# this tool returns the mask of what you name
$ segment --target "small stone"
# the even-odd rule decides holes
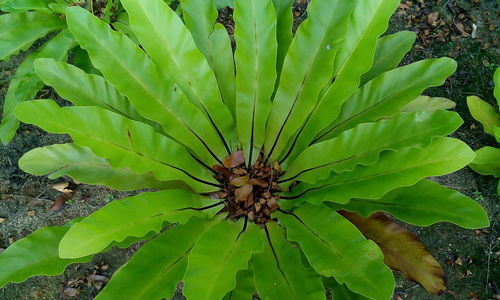
[[[256,212],[259,212],[261,208],[261,204],[260,203],[256,203],[254,206]]]
[[[106,276],[94,274],[90,275],[87,278],[88,281],[97,282],[105,282],[105,283],[109,281],[109,278]]]
[[[31,199],[33,200],[29,201],[27,205],[31,207],[38,207],[43,206],[44,202],[43,200],[39,199]]]
[[[255,216],[253,211],[249,211],[251,212],[248,212],[247,217],[248,215],[248,220],[251,221],[253,221]]]

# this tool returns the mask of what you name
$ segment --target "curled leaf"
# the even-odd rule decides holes
[[[77,186],[78,185],[73,182],[69,181],[66,181],[62,182],[52,185],[52,188],[62,193],[69,193],[74,192]]]
[[[231,184],[234,186],[239,187],[244,186],[249,180],[249,176],[248,174],[240,177],[236,177],[231,180]]]
[[[347,219],[358,228],[365,237],[372,240],[378,244],[384,254],[384,261],[391,269],[403,272],[408,279],[415,281],[421,285],[429,292],[435,294],[440,294],[447,289],[446,285],[444,272],[436,260],[415,235],[405,228],[394,222],[383,213],[376,213],[365,219],[358,214],[340,210],[339,213]]]
[[[245,184],[245,185],[235,190],[235,195],[237,203],[238,202],[242,202],[246,201],[248,196],[252,193],[253,189],[253,186],[249,184]]]
[[[49,210],[53,212],[57,212],[61,211],[64,207],[66,202],[70,200],[72,197],[73,193],[69,192],[61,192],[56,198],[53,203],[53,204]]]
[[[227,168],[234,168],[244,163],[245,161],[244,155],[243,151],[237,151],[233,153],[225,159],[224,158],[223,165]]]

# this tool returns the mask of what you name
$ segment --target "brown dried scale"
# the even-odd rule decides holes
[[[248,168],[245,164],[243,151],[236,151],[224,160],[222,165],[216,165],[212,168],[218,173],[215,177],[224,187],[213,197],[224,199],[225,205],[224,211],[228,211],[228,218],[235,220],[244,217],[260,226],[272,220],[270,214],[279,208],[279,195],[280,189],[277,182],[282,173],[281,168],[277,162],[271,166],[265,165],[260,157],[254,165]]]

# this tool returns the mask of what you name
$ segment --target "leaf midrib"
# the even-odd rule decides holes
[[[137,1],[137,4],[148,18],[145,18],[145,21],[149,23],[149,24],[154,30],[154,32],[158,39],[162,41],[163,48],[168,53],[171,60],[174,63],[177,70],[182,70],[181,66],[180,66],[178,61],[169,46],[168,47],[169,43],[159,31],[159,26],[155,26],[151,21],[152,17],[149,13],[150,11],[146,9],[141,4],[147,1]],[[195,96],[198,102],[208,114],[208,111],[198,91],[193,86],[191,82],[185,75],[183,72],[176,72],[178,76],[180,76],[187,84],[188,82],[189,89]]]
[[[326,240],[318,233],[308,226],[304,226],[306,230],[308,230],[322,242],[326,245],[329,251],[334,257],[338,257],[343,263],[345,265],[349,267],[349,270],[357,270],[356,266],[339,251],[336,250],[331,243]],[[374,282],[371,281],[369,277],[368,277],[363,273],[355,273],[355,274],[365,279],[364,282],[370,284],[370,286],[376,290],[376,286]],[[340,275],[344,274],[339,270],[335,270],[336,276],[345,277]],[[295,241],[299,243],[300,242],[296,234]],[[299,227],[306,224],[298,224]],[[352,276],[347,277],[352,279]],[[352,284],[348,284],[349,286]],[[344,217],[339,216],[342,218]]]
[[[338,128],[347,123],[360,118],[374,109],[376,109],[379,105],[386,104],[387,101],[394,98],[397,99],[401,99],[400,95],[406,93],[410,92],[421,87],[421,81],[424,82],[426,81],[423,79],[421,80],[413,81],[410,87],[406,86],[396,94],[391,94],[385,97],[378,102],[370,105],[362,110],[336,124],[336,125],[322,134],[317,138],[314,139],[311,145],[330,135]],[[418,77],[421,78],[423,77]]]
[[[426,163],[410,165],[402,168],[398,168],[383,172],[362,177],[357,177],[357,178],[336,183],[331,183],[320,188],[323,188],[337,186],[345,184],[350,184],[354,182],[366,180],[369,180],[373,178],[381,176],[385,176],[404,171],[423,167],[427,165],[435,164],[437,163],[441,164],[445,164],[447,162],[456,162],[456,158],[455,160],[449,159],[446,159],[442,160],[431,160],[424,162]]]
[[[152,91],[136,76],[134,72],[130,72],[124,63],[119,58],[115,56],[115,52],[110,51],[104,41],[98,38],[94,35],[92,30],[87,27],[88,31],[92,33],[93,41],[100,46],[99,48],[108,54],[108,58],[110,57],[129,75],[141,88],[144,91],[149,95],[149,99],[153,99],[156,103],[160,105],[164,110],[168,112],[170,117],[173,117],[189,131],[191,132],[195,131],[189,126],[175,113],[162,101],[160,101],[161,97]],[[161,122],[162,127],[166,130],[165,122]],[[113,32],[110,33],[112,40],[113,38]],[[122,35],[117,38],[122,40]],[[156,68],[153,64],[153,67],[156,71]],[[95,53],[98,51],[94,49]]]
[[[383,151],[395,151],[396,145],[405,143],[409,140],[413,140],[417,136],[421,135],[424,133],[438,131],[446,128],[450,125],[442,123],[441,122],[442,126],[436,127],[427,127],[423,130],[413,134],[406,135],[404,139],[396,140],[392,143],[391,142],[384,144],[379,147],[375,149],[371,148],[367,151],[363,152],[347,157],[338,159],[332,162],[330,162],[314,167],[310,168],[305,171],[297,172],[301,176],[305,173],[333,165],[334,164],[347,161],[375,153],[379,153],[378,158]],[[424,141],[417,144],[418,145],[413,145],[407,148],[411,148],[424,149],[437,135],[433,135]],[[365,163],[360,163],[353,165],[350,169],[342,170],[343,171],[351,171],[358,165],[368,166]],[[301,178],[295,174],[296,178]],[[282,179],[286,180],[287,178]],[[427,136],[427,134],[424,135]]]
[[[359,38],[351,49],[348,53],[347,58],[337,73],[337,74],[341,74],[346,66],[348,62],[350,62],[352,55],[357,49],[362,40],[366,37],[366,33],[368,32],[368,28],[372,28],[372,23],[377,20],[379,19],[378,15],[380,7],[385,3],[384,1],[380,1],[378,6],[376,8],[376,12],[369,15],[371,16],[370,21],[366,23],[365,22],[366,26],[363,30],[362,33]],[[359,2],[357,5],[361,5]],[[372,1],[374,0],[369,0]]]
[[[107,144],[114,148],[118,148],[131,154],[135,156],[140,156],[138,157],[144,158],[156,164],[160,164],[162,166],[166,166],[178,172],[182,173],[195,180],[199,178],[191,174],[182,168],[174,165],[170,165],[170,163],[160,161],[149,156],[145,154],[133,151],[133,150],[115,143],[110,142],[112,141],[102,139],[84,132],[79,131],[77,127],[73,127],[73,132],[76,132],[78,135],[87,137],[89,139],[94,140],[103,144]],[[60,124],[51,119],[45,121],[48,123],[56,126],[56,128],[59,128]],[[153,171],[152,171],[154,173],[158,173]],[[206,181],[201,179],[199,180]],[[64,131],[61,132],[65,133]]]

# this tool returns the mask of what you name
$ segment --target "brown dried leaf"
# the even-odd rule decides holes
[[[31,211],[27,211],[27,215],[30,217],[36,216],[35,215],[35,211],[33,210],[29,210]]]
[[[281,167],[278,161],[275,161],[273,164],[273,169],[278,172],[281,172]]]
[[[267,200],[267,205],[271,211],[273,211],[277,209],[278,208],[279,208],[278,202],[277,202],[275,198],[270,198],[268,199]]]
[[[236,168],[232,170],[233,174],[238,175],[244,175],[248,174],[248,171],[246,169],[242,168]]]
[[[68,181],[66,182],[61,182],[53,185],[52,188],[57,190],[62,193],[69,193],[74,192],[74,183]]]
[[[63,290],[64,294],[68,296],[69,297],[74,297],[78,295],[79,293],[79,291],[75,288],[67,288]]]
[[[464,25],[460,22],[455,24],[456,28],[459,30],[462,35],[462,36],[466,37],[470,35],[465,31],[465,29]]]
[[[266,188],[268,187],[268,183],[260,179],[254,178],[248,181],[248,183],[252,185],[256,185],[262,187],[262,188]]]
[[[249,175],[244,175],[246,176],[237,177],[232,179],[231,182],[232,185],[238,187],[240,187],[246,184],[249,180]]]
[[[427,20],[428,24],[432,26],[437,26],[437,22],[439,15],[439,13],[437,12],[433,12],[429,14]]]
[[[245,185],[235,190],[235,194],[236,202],[245,202],[250,194],[251,194],[253,190],[253,186],[248,184]]]
[[[446,290],[446,286],[444,273],[438,262],[434,258],[431,253],[427,251],[425,247],[415,235],[400,225],[394,222],[383,213],[375,213],[366,219],[355,213],[343,211],[338,212],[356,226],[363,234],[367,238],[372,240],[378,244],[384,254],[384,261],[391,269],[403,272],[409,279],[417,282],[423,286],[429,293],[440,294]]]
[[[234,168],[244,163],[245,161],[244,155],[243,151],[238,151],[234,152],[223,161],[223,165],[227,168]]]
[[[53,204],[49,210],[50,211],[54,212],[58,212],[62,210],[64,207],[65,203],[71,199],[73,194],[71,193],[63,192],[58,195],[53,203]]]

